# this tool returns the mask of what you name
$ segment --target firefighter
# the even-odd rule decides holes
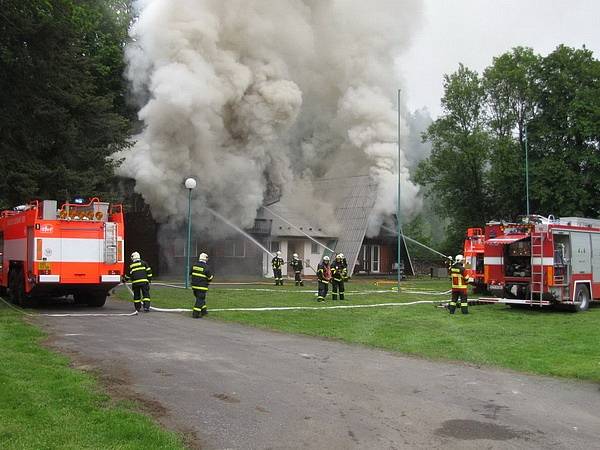
[[[298,286],[304,286],[301,276],[303,268],[303,263],[301,259],[300,261],[298,254],[294,252],[292,261],[290,263],[295,275],[295,285]]]
[[[452,286],[452,296],[449,305],[449,313],[453,315],[458,304],[463,314],[468,314],[467,286],[468,288],[467,280],[465,276],[465,270],[463,264],[464,259],[463,255],[457,255],[454,262],[449,269],[449,275],[451,276]]]
[[[198,261],[192,268],[191,275],[192,279],[191,284],[195,299],[195,303],[192,314],[193,318],[197,318],[202,317],[208,314],[206,303],[206,297],[209,287],[209,283],[213,280],[213,276],[207,264],[208,260],[208,255],[205,253],[200,253]]]
[[[331,275],[330,260],[329,256],[324,256],[322,262],[318,265],[317,269],[318,285],[318,293],[317,302],[324,302],[326,298],[328,290],[328,285],[331,281]]]
[[[339,253],[336,257],[335,261],[331,264],[332,284],[332,299],[336,302],[339,293],[339,299],[344,301],[344,282],[347,278],[347,269],[343,261],[343,254]]]
[[[349,281],[350,277],[348,276],[348,272],[347,268],[348,268],[347,260],[344,255],[343,253],[339,253],[339,255],[341,259],[345,270],[344,281],[347,282]]]
[[[134,298],[133,299],[135,310],[139,312],[142,307],[142,302],[144,312],[150,312],[150,283],[152,279],[152,269],[146,262],[142,260],[139,252],[133,252],[131,255],[131,260],[126,277],[125,276],[126,281],[131,281]]]
[[[279,285],[283,286],[282,269],[284,262],[281,251],[277,251],[275,256],[272,260],[272,265],[275,283],[276,286]]]

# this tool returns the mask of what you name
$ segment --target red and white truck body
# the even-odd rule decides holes
[[[484,281],[493,297],[479,299],[485,301],[544,306],[554,304],[565,304],[576,310],[587,309],[591,301],[600,300],[600,220],[571,217],[557,219],[532,216],[521,223],[488,223],[485,230],[484,271]]]
[[[485,290],[484,271],[485,236],[482,228],[468,228],[463,248],[463,252],[465,267],[465,277],[469,280],[469,284],[473,285],[476,292],[481,292]]]
[[[39,297],[52,296],[74,295],[76,302],[102,307],[109,290],[120,283],[124,268],[123,252],[124,248],[124,219],[121,205],[110,205],[95,198],[84,204],[66,203],[58,210],[56,201],[48,200],[40,202],[36,201],[9,211],[0,212],[0,286],[8,291],[13,302],[27,304]]]

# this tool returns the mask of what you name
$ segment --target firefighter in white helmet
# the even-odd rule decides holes
[[[205,316],[208,313],[206,303],[206,297],[209,287],[209,283],[213,280],[213,276],[207,264],[208,260],[208,255],[204,252],[199,255],[198,262],[193,265],[191,272],[191,285],[195,298],[195,304],[192,311],[193,318],[197,318]]]
[[[347,260],[342,252],[337,255],[340,257],[344,267],[345,271],[344,280],[345,282],[349,281],[350,278],[348,274],[348,265]]]
[[[344,291],[345,293],[344,281],[347,277],[347,270],[343,262],[343,254],[340,253],[336,256],[335,261],[331,264],[332,284],[332,299],[336,301],[339,293],[339,299],[344,301]]]
[[[301,277],[303,269],[303,263],[298,254],[295,252],[292,256],[292,261],[289,263],[295,275],[295,285],[298,286],[302,286],[304,285]]]
[[[324,256],[322,262],[317,266],[318,287],[317,302],[324,302],[327,296],[328,289],[328,285],[331,281],[331,275],[330,260],[329,256]]]
[[[467,290],[468,286],[463,263],[464,259],[463,255],[456,255],[454,262],[449,269],[449,273],[452,283],[452,288],[451,299],[449,305],[449,310],[450,314],[454,314],[456,307],[459,306],[463,314],[468,314],[468,307]]]
[[[277,251],[275,255],[272,260],[272,266],[274,277],[276,287],[278,285],[283,286],[282,267],[284,263],[281,251]]]
[[[139,252],[133,252],[131,255],[131,263],[125,276],[125,281],[131,281],[132,285],[134,306],[136,311],[140,311],[142,308],[142,303],[145,312],[150,312],[150,284],[153,275],[151,267],[146,262],[142,260]]]

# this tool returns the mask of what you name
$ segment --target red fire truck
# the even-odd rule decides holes
[[[50,297],[73,295],[76,303],[99,307],[104,305],[109,290],[119,284],[124,268],[123,258],[124,242],[124,219],[121,205],[112,205],[94,198],[87,202],[81,201],[63,204],[59,210],[55,200],[37,201],[0,213],[0,288],[7,293],[13,303],[32,307],[40,297]]]
[[[485,236],[482,228],[468,228],[464,244],[463,252],[465,264],[465,275],[470,281],[469,283],[474,286],[475,292],[482,292],[486,290],[484,278],[484,264]]]
[[[489,223],[485,228],[484,281],[493,297],[481,298],[480,301],[499,302],[510,304],[521,304],[541,307],[554,304],[563,304],[576,311],[587,310],[591,301],[600,300],[600,220],[571,217],[556,219],[552,217],[528,216],[518,223]]]

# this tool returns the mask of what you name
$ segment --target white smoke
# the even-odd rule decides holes
[[[405,151],[398,162],[396,92],[398,81],[394,74],[394,62],[410,44],[410,38],[421,19],[419,0],[207,0],[137,0],[138,18],[130,31],[132,42],[126,49],[127,75],[142,106],[138,115],[145,125],[134,146],[124,157],[119,174],[136,179],[136,189],[152,207],[153,214],[160,222],[177,222],[188,209],[182,181],[190,175],[198,179],[194,209],[199,215],[206,204],[241,226],[251,226],[270,184],[292,193],[295,183],[321,178],[369,174],[378,184],[378,195],[370,233],[376,232],[384,217],[396,211],[398,171],[401,175],[403,215],[413,213],[420,205],[417,187],[411,182]]]

